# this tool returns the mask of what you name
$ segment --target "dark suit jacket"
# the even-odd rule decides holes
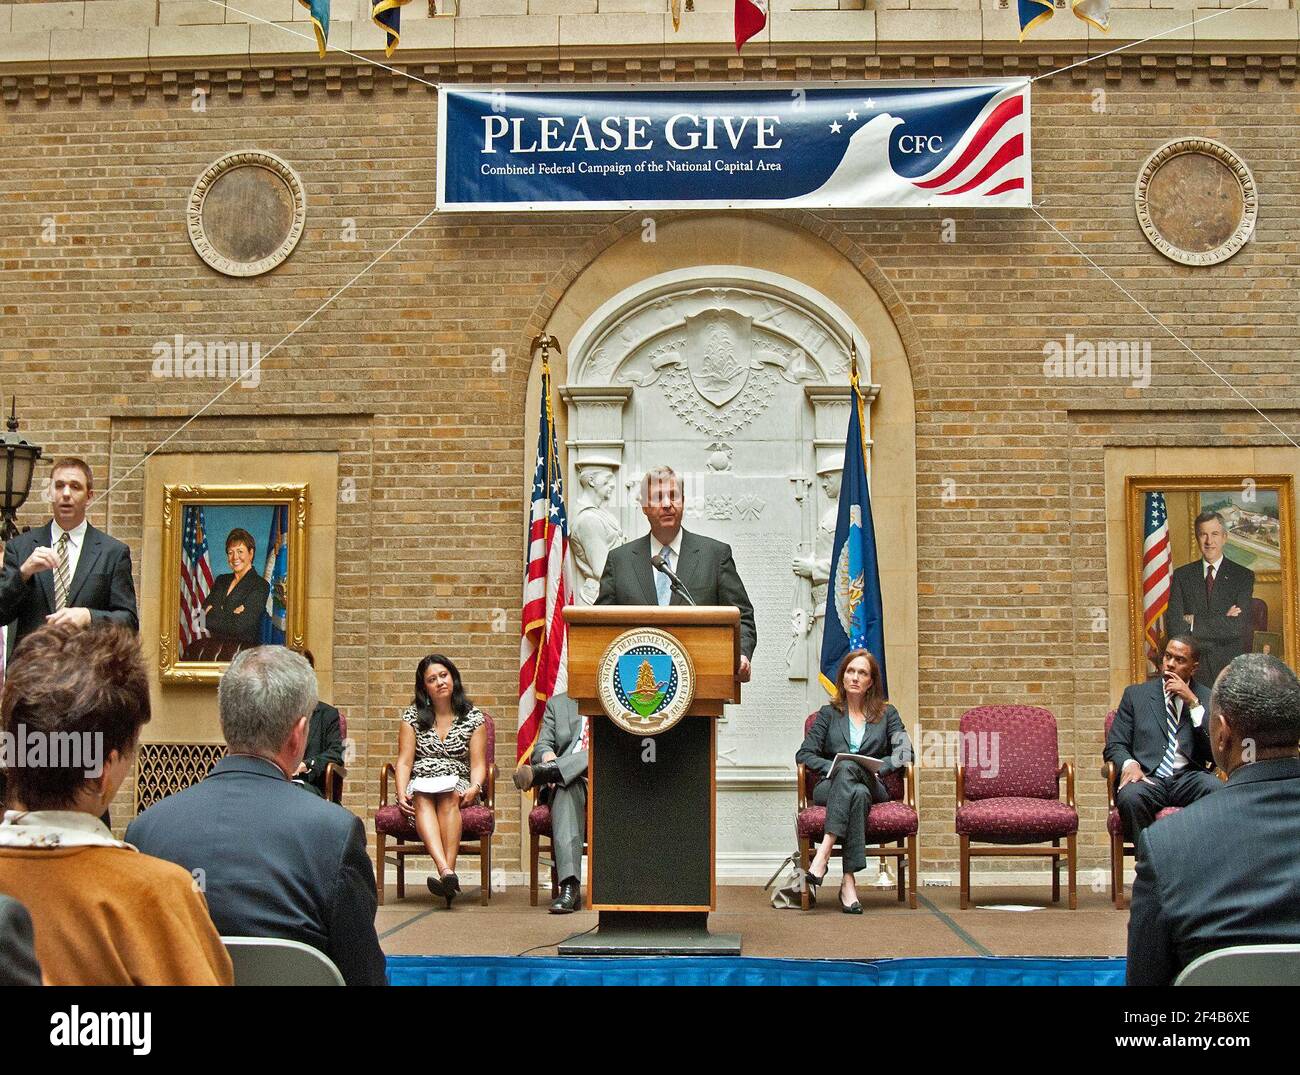
[[[234,579],[233,573],[222,574],[215,579],[205,605],[211,607],[206,616],[206,626],[212,636],[238,640],[253,645],[260,643],[260,625],[270,592],[269,583],[251,567],[231,593],[227,594],[227,590]],[[235,609],[243,607],[243,611],[236,614]]]
[[[1136,759],[1146,775],[1153,775],[1163,758],[1167,742],[1167,721],[1162,678],[1158,677],[1126,688],[1107,738],[1103,754],[1104,759],[1115,763],[1117,781],[1126,761]],[[1179,749],[1191,759],[1192,765],[1207,769],[1213,765],[1213,757],[1209,740],[1210,690],[1193,678],[1190,686],[1206,712],[1199,729],[1194,727],[1185,707],[1179,727]]]
[[[40,968],[35,953],[33,925],[29,914],[23,904],[9,896],[0,894],[0,986],[31,985],[38,986],[42,984]]]
[[[339,710],[324,702],[319,702],[310,719],[304,761],[308,769],[303,779],[306,786],[323,796],[327,763],[343,764],[343,749]]]
[[[1198,559],[1173,571],[1166,622],[1168,634],[1191,633],[1201,647],[1199,678],[1212,688],[1218,674],[1233,658],[1246,651],[1246,639],[1250,631],[1254,573],[1224,556],[1214,586],[1210,603],[1206,602],[1203,559]],[[1226,613],[1235,604],[1241,611],[1237,617],[1228,617]],[[1190,628],[1183,618],[1183,614],[1193,614],[1194,622]]]
[[[740,647],[743,655],[752,658],[757,638],[753,608],[736,568],[730,547],[724,543],[682,530],[680,569],[673,568],[698,605],[733,606],[740,610]],[[596,605],[658,605],[658,598],[655,583],[655,571],[651,563],[651,537],[647,535],[613,549],[607,557]],[[688,603],[675,591],[669,604],[680,605]]]
[[[1261,761],[1234,769],[1223,789],[1144,830],[1140,839],[1129,926],[1127,980],[1130,985],[1169,985],[1184,967],[1208,951],[1239,945],[1300,943],[1300,811],[1300,758]]]
[[[129,547],[88,524],[75,573],[69,585],[68,606],[89,608],[93,623],[116,622],[138,631],[139,625]],[[13,622],[16,628],[10,632],[10,643],[14,648],[22,638],[45,624],[47,616],[53,613],[55,600],[53,571],[38,572],[24,583],[20,567],[38,546],[51,547],[51,522],[18,536],[6,544],[0,574],[0,624]]]
[[[796,762],[825,776],[837,753],[854,753],[885,759],[880,772],[887,773],[911,763],[913,759],[911,742],[896,707],[887,704],[882,720],[864,725],[862,743],[856,751],[851,747],[849,717],[829,703],[821,707],[796,756]]]
[[[271,937],[301,941],[329,955],[349,985],[384,984],[386,967],[375,930],[376,892],[374,872],[366,852],[365,830],[359,818],[341,807],[302,792],[271,761],[238,754],[222,759],[204,780],[155,804],[135,819],[127,829],[126,840],[145,853],[177,863],[201,879],[212,919],[222,936]]]

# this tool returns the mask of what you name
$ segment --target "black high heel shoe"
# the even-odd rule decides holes
[[[840,897],[838,901],[842,912],[846,914],[861,915],[864,913],[860,901],[855,900],[852,904],[845,904]]]
[[[825,881],[829,867],[827,867],[827,871],[820,876],[815,874],[809,869],[805,871],[805,876],[808,884],[813,892]]]
[[[457,875],[453,872],[442,875],[441,884],[448,909],[450,909],[455,896],[461,892],[461,886]]]

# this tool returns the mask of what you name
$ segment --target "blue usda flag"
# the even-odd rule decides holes
[[[889,695],[885,656],[882,603],[877,564],[877,552],[865,463],[865,448],[855,365],[852,377],[854,405],[850,407],[850,419],[844,457],[844,468],[839,499],[839,513],[832,555],[820,665],[821,683],[833,695],[839,664],[848,652],[866,647],[879,662],[881,687],[886,699]]]

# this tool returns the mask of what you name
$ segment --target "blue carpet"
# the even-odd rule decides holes
[[[448,986],[856,986],[940,985],[969,986],[1123,986],[1125,974],[1124,958],[1060,958],[1052,959],[997,957],[887,959],[866,961],[707,957],[642,957],[610,958],[389,956],[386,964],[391,985]]]

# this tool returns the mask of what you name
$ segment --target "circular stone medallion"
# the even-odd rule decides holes
[[[300,239],[305,221],[305,195],[299,177],[285,162],[267,152],[241,151],[221,157],[200,175],[190,194],[187,216],[190,239],[201,258],[214,269],[226,275],[240,277],[260,275],[279,265],[290,255]]]
[[[597,675],[599,698],[605,712],[618,727],[634,735],[653,736],[674,726],[687,712],[694,697],[695,677],[693,665],[686,651],[671,634],[654,627],[626,631],[611,642],[600,659]]]
[[[1245,163],[1227,147],[1207,138],[1187,138],[1169,142],[1150,156],[1141,170],[1136,185],[1135,198],[1138,221],[1151,244],[1166,257],[1183,264],[1197,266],[1217,264],[1233,256],[1249,239],[1255,226],[1257,214],[1257,193],[1253,177]]]

